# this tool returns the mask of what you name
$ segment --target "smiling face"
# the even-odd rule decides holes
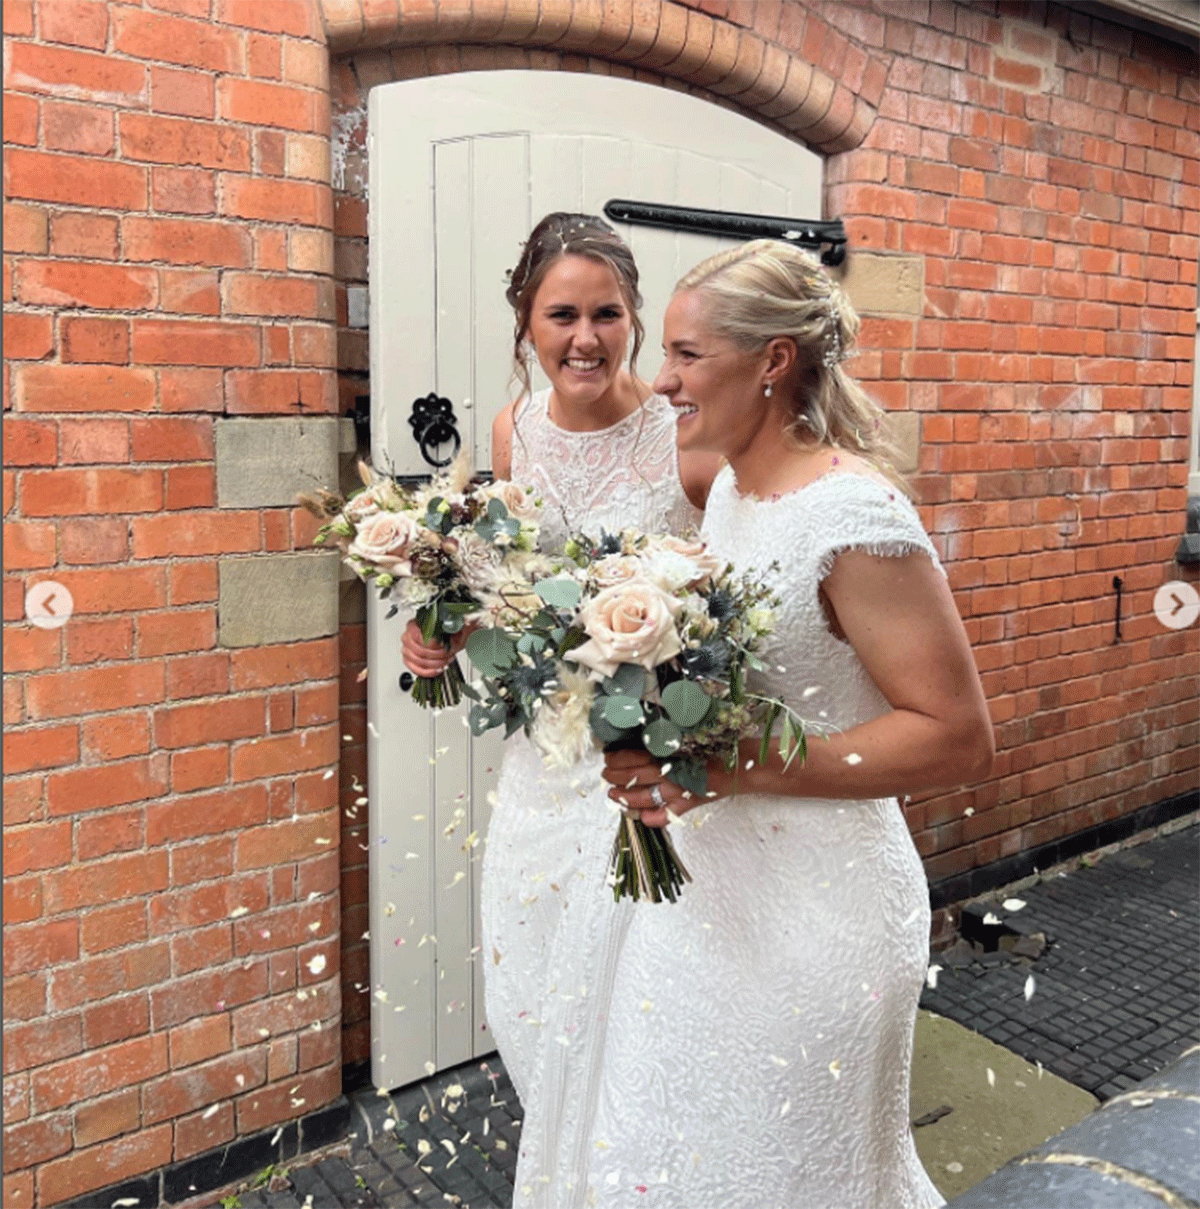
[[[561,405],[572,410],[602,411],[617,402],[615,390],[623,368],[632,326],[631,313],[613,272],[606,264],[586,256],[568,254],[559,258],[546,273],[534,297],[524,336],[534,344],[540,365],[550,381]]]
[[[664,313],[665,362],[655,381],[653,389],[667,397],[676,409],[678,428],[677,442],[681,450],[720,453],[733,462],[759,439],[778,409],[767,402],[763,392],[764,383],[776,380],[767,352],[747,352],[712,331],[707,320],[705,299],[696,291],[686,291],[675,294]]]

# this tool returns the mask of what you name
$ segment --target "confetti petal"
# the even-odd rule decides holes
[[[1005,899],[1002,904],[1005,910],[1012,912],[1018,912],[1026,906],[1025,901],[1017,898]]]

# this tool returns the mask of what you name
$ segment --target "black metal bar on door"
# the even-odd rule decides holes
[[[759,238],[778,239],[813,248],[829,245],[821,256],[822,263],[831,266],[841,265],[845,258],[847,239],[842,220],[820,221],[706,209],[612,198],[604,205],[604,213],[612,220],[633,225],[653,226],[698,234],[749,240]]]

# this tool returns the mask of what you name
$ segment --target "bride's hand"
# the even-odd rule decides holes
[[[608,796],[628,811],[638,816],[647,827],[664,827],[669,820],[669,815],[679,816],[713,798],[693,794],[666,778],[661,771],[664,763],[642,750],[618,750],[605,753],[605,766],[602,775],[611,785]],[[717,789],[716,796],[724,796],[714,783],[713,766],[710,762],[709,771],[710,789]]]
[[[467,640],[465,632],[455,636],[449,647],[436,640],[428,644],[424,640],[420,628],[414,620],[410,620],[405,627],[401,642],[403,662],[413,674],[422,678],[434,678],[441,674],[452,661]]]

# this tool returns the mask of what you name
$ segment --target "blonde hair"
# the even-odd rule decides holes
[[[676,292],[694,291],[706,300],[706,319],[712,331],[747,352],[757,352],[773,339],[787,337],[795,344],[798,356],[795,393],[788,401],[792,416],[788,431],[799,440],[810,439],[856,452],[907,493],[910,486],[894,464],[896,450],[884,427],[884,410],[840,364],[854,346],[861,321],[846,296],[815,259],[790,243],[762,238],[713,255],[692,269],[677,283]]]

